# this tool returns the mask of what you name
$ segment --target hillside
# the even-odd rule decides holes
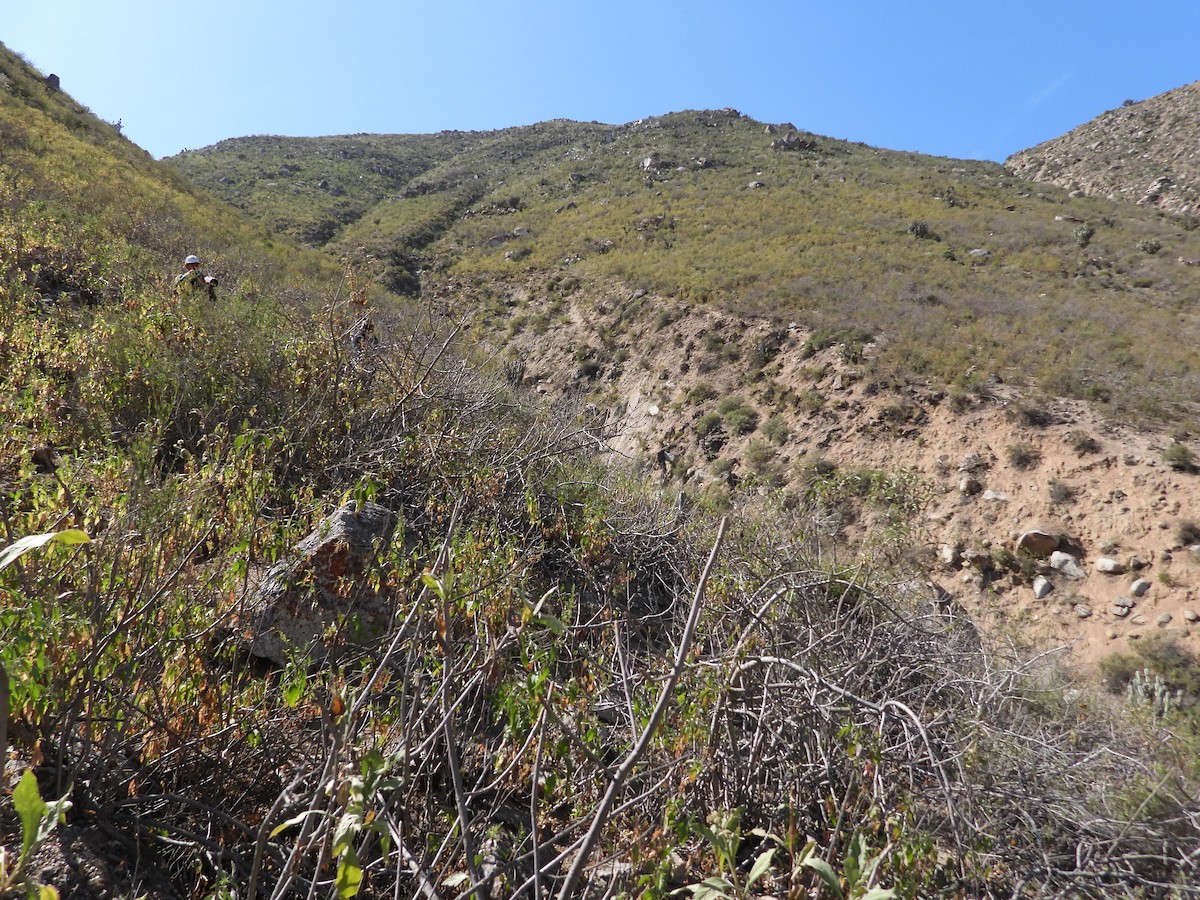
[[[1200,81],[1145,100],[1128,100],[1118,109],[1111,110],[1057,138],[1011,156],[1004,165],[1022,178],[1051,184],[1086,195],[1127,202],[1184,216],[1194,221],[1200,212]]]
[[[341,220],[321,212],[320,244],[341,255],[361,250],[377,261],[380,279],[398,289],[418,290],[417,272],[445,273],[482,288],[499,278],[557,276],[560,282],[607,277],[667,299],[814,329],[855,329],[883,340],[872,367],[880,380],[937,384],[970,391],[992,378],[1055,395],[1099,401],[1123,418],[1172,425],[1196,423],[1195,311],[1200,273],[1176,260],[1200,257],[1200,234],[1142,207],[1084,198],[1019,180],[999,166],[897,153],[794,132],[792,149],[771,149],[792,131],[722,111],[678,113],[621,126],[556,122],[488,134],[300,139],[244,138],[170,160],[186,175],[287,232],[304,234],[332,191],[343,191]],[[1134,347],[1164,332],[1179,337],[1143,354]],[[501,310],[490,307],[487,320],[506,328]],[[380,184],[379,170],[393,173],[398,183]]]
[[[1199,581],[1190,547],[1200,494],[1192,462],[1198,380],[1196,344],[1200,270],[1177,262],[1200,250],[1200,234],[1150,209],[1033,185],[994,165],[891,152],[765,125],[728,110],[678,113],[620,126],[556,122],[492,133],[302,139],[244,138],[183,155],[171,163],[257,215],[280,216],[274,227],[293,232],[317,198],[339,190],[349,213],[321,235],[328,250],[370,255],[382,280],[471,323],[484,364],[542,398],[587,404],[606,422],[616,454],[666,485],[718,506],[743,495],[836,493],[833,539],[857,548],[874,541],[872,503],[848,486],[858,472],[921,479],[923,505],[905,513],[927,551],[950,559],[925,565],[942,589],[1018,639],[1064,648],[1085,668],[1166,630],[1193,647]],[[1057,528],[1086,567],[1109,555],[1138,563],[1140,576],[1071,579],[1013,556],[1019,534],[1036,525]],[[964,463],[987,460],[978,493],[959,491]],[[1137,578],[1158,582],[1132,614],[1124,604]],[[840,468],[841,476],[813,481],[814,468]],[[385,189],[378,172],[396,176]]]
[[[148,158],[3,47],[0,51],[0,526],[0,896],[198,898],[316,897],[740,897],[1192,897],[1197,879],[1197,664],[1185,639],[1163,632],[1105,660],[1110,693],[1069,678],[1053,654],[1029,653],[975,605],[936,589],[924,526],[951,507],[995,510],[1004,467],[973,442],[1010,410],[1007,438],[1074,423],[1071,451],[1108,460],[1120,433],[1079,401],[1030,404],[1014,371],[939,381],[932,344],[925,369],[900,354],[907,327],[884,327],[891,299],[870,280],[896,267],[956,274],[990,289],[1005,280],[986,254],[959,256],[1008,189],[1004,172],[805,138],[773,151],[761,126],[731,112],[679,114],[620,128],[559,122],[487,135],[317,140],[311,161],[282,139],[243,139],[194,157],[260,224]],[[962,546],[979,599],[1034,574],[1041,550]],[[989,307],[958,300],[947,285],[921,292],[912,328],[948,318],[964,330]],[[221,277],[217,297],[170,289],[179,256],[194,249]],[[981,452],[941,461],[942,490],[919,471],[919,451],[941,446]],[[1112,207],[1113,247],[1157,221]],[[932,172],[958,186],[918,203],[909,192]],[[1102,483],[1083,468],[1068,473],[1091,509]],[[1136,479],[1159,466],[1141,457],[1110,475]],[[855,277],[810,264],[862,257]],[[1101,383],[1126,402],[1149,394],[1115,379]],[[747,148],[761,155],[755,188],[744,180]],[[1149,322],[1171,295],[1155,280]],[[821,202],[791,209],[805,183]],[[1110,275],[1120,291],[1140,255]],[[1075,573],[1054,569],[1057,598]],[[780,291],[771,265],[799,280]],[[1188,579],[1182,552],[1169,577]],[[1040,204],[1085,209],[1056,195]]]

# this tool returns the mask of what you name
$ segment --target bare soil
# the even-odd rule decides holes
[[[859,359],[839,345],[809,355],[804,348],[810,332],[767,320],[738,317],[609,284],[578,287],[564,303],[545,283],[501,284],[512,318],[487,323],[482,339],[500,361],[521,360],[521,384],[550,400],[574,399],[608,418],[611,449],[619,458],[665,485],[699,491],[711,483],[755,484],[743,456],[750,441],[767,442],[760,426],[773,416],[786,423],[787,435],[770,464],[776,483],[796,485],[816,455],[839,466],[910,471],[928,480],[933,497],[922,520],[910,523],[920,558],[929,559],[928,579],[952,596],[990,638],[1057,653],[1066,664],[1094,676],[1099,660],[1153,634],[1169,634],[1193,652],[1200,652],[1200,629],[1192,621],[1200,612],[1200,554],[1183,543],[1189,523],[1200,521],[1200,475],[1172,470],[1162,459],[1173,438],[1159,431],[1116,422],[1082,402],[1031,398],[995,379],[974,396],[953,398],[931,385],[888,386],[872,382],[863,374],[885,335],[865,347]],[[1036,563],[1053,588],[1042,600],[1035,597],[1030,560],[1023,571],[984,575],[971,565],[942,562],[942,546],[1003,556],[1032,525],[1059,530],[1085,575],[1073,580],[1050,570],[1045,558]],[[747,435],[722,434],[725,443],[715,451],[697,436],[695,422],[724,398],[735,396],[759,412],[760,430]],[[433,292],[450,305],[469,304],[470,293],[451,281]],[[975,463],[975,493],[961,491],[964,463]],[[1103,574],[1095,566],[1105,556],[1125,566],[1124,574]],[[688,391],[703,382],[716,390],[712,399],[697,403]],[[1134,607],[1121,617],[1113,603],[1119,597],[1134,599]],[[1151,583],[1141,598],[1130,589],[1137,578]],[[842,537],[853,542],[862,532],[848,527]],[[764,351],[771,357],[760,372],[755,364]]]

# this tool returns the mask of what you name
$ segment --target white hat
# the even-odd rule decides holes
[[[199,264],[200,260],[197,256],[193,255],[188,255],[185,259],[185,264]]]

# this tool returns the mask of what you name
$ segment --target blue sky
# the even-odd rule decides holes
[[[1200,3],[1190,0],[1134,4],[1124,0],[1011,0],[1005,3],[927,2],[714,2],[707,0],[590,3],[343,0],[339,3],[212,0],[188,5],[156,0],[9,0],[0,16],[0,41],[45,72],[59,74],[63,89],[104,119],[121,121],[126,135],[157,157],[247,134],[425,133],[449,128],[485,130],[563,118],[618,124],[682,109],[734,107],[755,118],[887,148],[994,161],[1061,134],[1128,99],[1142,99],[1200,79]]]

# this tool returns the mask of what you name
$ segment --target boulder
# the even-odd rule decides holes
[[[1053,589],[1053,585],[1048,579],[1043,576],[1038,576],[1033,583],[1033,590],[1035,598],[1042,599],[1046,597]]]
[[[1126,573],[1126,568],[1125,564],[1115,559],[1108,557],[1099,557],[1094,564],[1097,571],[1106,574],[1118,575]]]
[[[962,556],[964,563],[968,566],[979,571],[989,571],[993,566],[994,562],[990,554],[984,550],[973,548],[969,548],[963,551]]]
[[[1086,572],[1080,567],[1076,557],[1063,551],[1054,551],[1050,557],[1050,564],[1052,568],[1070,579],[1077,580],[1086,577]]]
[[[1017,539],[1016,544],[1017,550],[1039,558],[1045,557],[1057,550],[1062,539],[1061,533],[1056,529],[1045,526],[1034,526],[1023,531]]]
[[[1130,592],[1136,597],[1141,597],[1145,595],[1151,586],[1151,584],[1147,579],[1139,578],[1132,583],[1130,587]]]
[[[372,637],[385,629],[391,612],[384,598],[368,584],[367,574],[381,545],[389,540],[397,519],[390,510],[370,502],[358,507],[352,502],[323,519],[295,548],[291,556],[270,568],[245,601],[236,621],[241,641],[250,654],[284,666],[293,652],[307,653],[314,661],[336,657],[336,643]],[[339,629],[352,624],[355,633],[326,634],[333,629]]]

